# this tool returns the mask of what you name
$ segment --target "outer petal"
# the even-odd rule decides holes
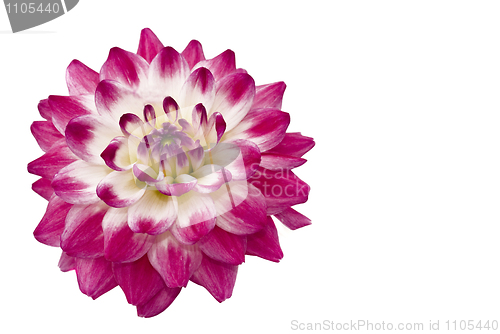
[[[182,244],[169,232],[165,232],[164,234],[157,236],[155,242],[148,253],[148,257],[151,264],[160,274],[168,287],[173,288],[186,286],[192,274],[200,265],[202,258],[202,254],[198,247]]]
[[[41,99],[38,105],[38,109],[41,116],[47,120],[52,121],[52,110],[49,103],[48,99],[43,99],[42,101]]]
[[[213,260],[206,256],[203,256],[203,260],[197,271],[192,275],[191,281],[206,288],[217,301],[221,302],[230,297],[231,297],[236,278],[238,266],[235,266],[223,263]]]
[[[253,102],[252,109],[261,108],[272,108],[281,109],[283,95],[287,85],[283,82],[277,82],[270,84],[257,86],[256,91],[255,98]]]
[[[113,171],[100,182],[97,187],[97,194],[104,202],[110,206],[118,208],[130,206],[139,200],[143,195],[145,191],[146,185],[139,181],[134,180],[134,176],[131,170],[127,171]]]
[[[218,191],[211,194],[215,204],[218,214],[220,214],[217,218],[216,225],[228,232],[239,235],[244,235],[254,233],[262,229],[266,222],[266,206],[265,199],[258,189],[244,181],[238,182],[230,182],[228,189],[221,187]]]
[[[197,40],[191,40],[187,46],[182,53],[182,56],[185,58],[189,65],[190,69],[191,69],[199,62],[205,59],[203,51],[202,46]]]
[[[36,175],[41,176],[47,179],[52,180],[54,176],[59,170],[68,165],[74,161],[78,159],[68,147],[66,144],[66,140],[63,138],[58,141],[52,146],[50,150],[41,157],[33,161],[28,164],[28,172]]]
[[[275,217],[279,219],[283,224],[292,230],[294,230],[311,224],[311,220],[305,216],[290,207],[286,209],[275,215]]]
[[[272,154],[263,153],[261,156],[261,161],[260,166],[267,169],[275,170],[288,169],[292,169],[300,166],[304,164],[307,160],[302,158],[284,155]]]
[[[97,86],[99,82],[99,74],[85,65],[76,59],[71,62],[66,71],[66,81],[70,95],[78,95],[89,94],[93,95]]]
[[[246,236],[240,236],[229,233],[216,226],[213,230],[199,241],[198,244],[200,248],[206,255],[215,260],[232,265],[238,265],[244,262],[247,241],[246,240]]]
[[[265,153],[274,154],[279,154],[292,156],[297,157],[301,157],[306,153],[313,148],[315,144],[313,138],[304,136],[299,133],[286,133],[284,137],[280,143],[272,148],[266,151]]]
[[[234,140],[227,142],[223,142],[219,144],[212,150],[209,156],[210,162],[205,163],[212,163],[223,167],[232,174],[232,180],[245,180],[252,176],[260,164],[261,158],[259,148],[253,142],[245,140]]]
[[[109,174],[112,170],[106,166],[91,164],[82,160],[78,160],[61,169],[53,178],[52,185],[56,194],[68,203],[77,204],[90,204],[99,201],[99,199],[96,193],[96,188],[99,182]]]
[[[104,165],[104,161],[100,155],[108,145],[113,138],[122,135],[122,133],[117,123],[106,117],[102,117],[95,115],[84,115],[70,121],[66,129],[66,138],[69,148],[79,157],[87,162]]]
[[[93,299],[95,299],[117,286],[117,284],[115,280],[110,262],[101,257],[101,258],[90,259],[76,258],[76,271],[79,287],[82,293],[89,296]]]
[[[63,138],[64,138],[51,122],[47,121],[34,121],[31,126],[31,131],[41,149],[46,153],[54,143]]]
[[[200,61],[194,66],[193,70],[198,69],[196,68],[204,67],[208,68],[215,78],[218,81],[232,73],[236,70],[235,61],[235,53],[231,50],[227,50],[222,53],[214,58],[207,60]]]
[[[260,231],[254,234],[248,236],[246,254],[258,256],[264,259],[269,260],[275,262],[279,262],[283,257],[283,253],[280,246],[277,231],[272,219],[269,215],[267,218],[267,223],[264,228]]]
[[[62,134],[64,134],[68,122],[72,119],[79,116],[91,114],[96,114],[93,96],[88,95],[82,96],[60,96],[50,95],[48,101],[52,111],[52,122],[57,129]]]
[[[66,217],[65,228],[61,236],[61,247],[68,255],[83,258],[97,258],[104,255],[104,241],[102,225],[102,220],[108,209],[106,205],[101,202],[88,205],[75,205],[71,208]]]
[[[146,101],[138,94],[129,87],[119,82],[111,80],[102,80],[96,88],[95,102],[98,113],[103,116],[109,116],[114,120],[115,126],[119,123],[121,116],[128,113],[134,114],[141,118],[143,117],[143,112]]]
[[[212,106],[210,114],[214,112],[220,112],[223,116],[226,123],[226,131],[229,131],[235,127],[247,114],[253,102],[255,91],[255,84],[253,78],[247,74],[243,73],[236,73],[225,77],[218,83],[214,102]]]
[[[186,108],[183,117],[189,120],[191,117],[191,108],[187,107],[193,107],[199,103],[202,103],[207,110],[210,110],[214,101],[216,89],[215,80],[212,74],[208,69],[201,67],[196,70],[192,73],[189,76],[182,87],[179,102],[181,107]]]
[[[181,288],[170,288],[166,287],[159,292],[151,299],[147,302],[143,304],[137,306],[137,312],[138,316],[147,318],[155,316],[159,314],[169,307],[181,291]]]
[[[32,185],[32,189],[38,194],[47,200],[49,200],[52,195],[54,191],[51,185],[51,181],[47,179],[43,178],[38,179],[40,180],[35,181]]]
[[[252,109],[240,123],[231,131],[224,136],[225,140],[230,139],[244,139],[249,140],[257,144],[261,152],[268,150],[277,145],[282,141],[285,136],[286,130],[290,121],[290,115],[278,109]]]
[[[148,190],[140,200],[133,205],[129,207],[128,218],[128,224],[132,230],[137,233],[159,234],[164,232],[174,223],[177,218],[177,202],[175,198],[161,194],[160,192],[153,190]]]
[[[41,243],[51,246],[60,247],[60,237],[64,229],[66,217],[72,206],[72,205],[65,202],[60,198],[53,194],[49,201],[46,212],[34,232],[34,237]]]
[[[196,242],[211,231],[215,225],[216,210],[212,198],[206,194],[200,194],[192,191],[177,198],[178,204],[178,219],[171,229],[172,234],[181,242],[187,244],[192,244]]]
[[[62,252],[58,265],[61,271],[66,272],[76,269],[76,258],[68,255],[64,252]]]
[[[125,293],[128,303],[135,305],[144,304],[156,295],[161,290],[165,287],[165,285],[160,275],[151,265],[146,255],[141,258],[131,263],[113,263],[113,271],[115,279]]]
[[[141,31],[141,34],[137,54],[141,56],[149,63],[151,62],[161,49],[163,49],[163,45],[156,35],[148,28],[146,28]]]
[[[101,81],[106,79],[115,80],[128,87],[134,90],[137,90],[142,82],[146,82],[149,65],[146,60],[140,56],[130,52],[114,47],[110,51],[107,59],[100,71],[100,79]]]
[[[170,47],[164,47],[153,60],[149,69],[149,84],[151,88],[161,96],[171,96],[177,100],[182,86],[188,77],[190,72],[188,63],[186,61],[177,51]]]
[[[102,225],[104,236],[104,253],[106,260],[114,262],[129,262],[137,260],[147,253],[154,241],[154,237],[146,234],[138,233],[134,233],[129,227],[127,223],[127,208],[122,208],[118,209],[114,208],[110,208],[107,212],[102,221]]]

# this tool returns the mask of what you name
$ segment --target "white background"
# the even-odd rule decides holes
[[[7,333],[294,333],[292,319],[301,323],[329,321],[420,322],[439,321],[443,330],[445,320],[500,320],[500,3],[496,1],[261,1],[81,1],[74,9],[58,19],[22,33],[12,34],[4,8],[0,8],[0,84],[2,197],[1,210],[0,328]],[[38,243],[31,234],[44,213],[46,202],[29,189],[37,177],[27,173],[26,164],[42,154],[28,128],[33,121],[41,120],[36,107],[39,100],[51,95],[66,95],[65,68],[74,57],[98,71],[113,46],[136,52],[141,28],[150,27],[164,43],[181,51],[192,38],[201,41],[208,59],[229,48],[236,52],[237,66],[247,69],[258,85],[283,80],[288,84],[282,109],[292,115],[289,129],[316,138],[316,147],[305,156],[309,162],[295,171],[313,188],[307,203],[296,207],[312,219],[313,225],[293,232],[279,227],[284,259],[278,264],[251,257],[241,266],[232,298],[220,304],[201,287],[190,283],[168,310],[153,319],[138,318],[118,287],[94,301],[80,293],[74,272],[61,273],[57,266],[59,250]]]

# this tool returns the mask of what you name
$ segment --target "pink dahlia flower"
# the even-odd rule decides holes
[[[45,121],[35,121],[30,129],[45,154],[28,165],[28,172],[42,177],[33,184],[33,190],[49,201],[47,210],[33,234],[42,243],[63,249],[58,267],[63,271],[75,270],[80,290],[94,299],[119,285],[130,304],[136,305],[139,316],[152,317],[164,311],[190,281],[203,286],[220,302],[231,296],[238,268],[248,254],[277,262],[283,257],[272,215],[292,230],[310,224],[310,220],[291,207],[307,201],[309,187],[290,170],[306,162],[302,156],[314,146],[313,140],[298,133],[285,133],[291,117],[280,109],[286,84],[280,82],[258,86],[245,70],[236,68],[234,52],[228,50],[206,61],[200,42],[191,41],[182,53],[163,45],[150,29],[143,29],[137,54],[113,47],[99,74],[75,59],[68,67],[66,75],[69,96],[51,96],[40,102],[38,108]]]

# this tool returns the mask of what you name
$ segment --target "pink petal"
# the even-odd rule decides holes
[[[233,180],[245,180],[252,176],[259,166],[261,159],[259,148],[253,142],[246,140],[231,140],[231,141],[219,143],[211,152],[211,163],[221,166],[231,173]]]
[[[210,232],[214,228],[215,224],[216,211],[212,198],[208,195],[195,192],[189,192],[177,198],[178,204],[178,218],[174,225],[172,226],[171,231],[175,238],[185,244],[194,244],[201,238]]]
[[[134,90],[138,89],[141,83],[147,81],[147,74],[149,66],[146,60],[140,56],[130,52],[121,49],[117,47],[113,47],[110,51],[107,59],[100,71],[100,81],[108,79],[117,81],[126,86]]]
[[[97,298],[117,286],[112,269],[112,263],[107,261],[103,257],[92,259],[76,258],[76,271],[78,283],[81,292],[95,300]]]
[[[54,191],[51,185],[51,181],[49,179],[41,178],[39,180],[35,181],[32,185],[32,190],[34,191],[39,195],[47,200],[49,200],[52,195]]]
[[[111,80],[105,80],[100,82],[96,89],[95,99],[96,109],[101,116],[110,116],[115,122],[119,122],[122,115],[129,113],[142,117],[145,100],[138,94],[129,87],[119,82]]]
[[[310,188],[305,182],[300,179],[290,170],[283,170],[275,171],[261,168],[251,177],[251,183],[260,190],[265,197],[267,206],[267,214],[276,214],[291,206],[302,203],[307,201]]]
[[[66,144],[66,140],[63,138],[58,141],[52,146],[50,150],[41,157],[33,161],[28,164],[28,172],[45,178],[51,180],[57,172],[64,167],[68,165],[74,161],[78,159],[68,147]]]
[[[288,169],[292,169],[300,166],[304,164],[307,160],[302,158],[285,155],[263,153],[261,156],[260,166],[264,168],[273,170]]]
[[[76,258],[68,255],[64,252],[62,252],[58,265],[61,271],[66,272],[76,269]]]
[[[225,131],[229,131],[235,127],[247,114],[252,104],[255,93],[255,83],[250,75],[243,73],[236,73],[225,77],[217,85],[216,94],[214,102],[211,109],[211,113],[216,112],[220,112],[223,116],[227,126]]]
[[[171,96],[168,96],[164,98],[162,106],[163,106],[163,109],[169,120],[173,123],[177,122],[177,120],[179,116],[179,107],[177,103]]]
[[[283,257],[283,253],[280,246],[278,237],[277,230],[271,217],[269,215],[267,218],[267,223],[264,228],[260,231],[254,234],[248,236],[247,241],[247,245],[246,254],[251,255],[258,256],[264,259],[275,262],[279,262]]]
[[[165,285],[160,275],[151,265],[147,256],[144,256],[134,262],[126,263],[113,263],[113,270],[114,276],[117,282],[122,289],[127,299],[128,303],[135,305],[144,304],[156,295],[161,290],[165,287]]]
[[[262,229],[266,222],[266,204],[265,199],[258,189],[244,181],[232,182],[228,183],[228,189],[222,187],[216,192],[211,194],[215,204],[218,215],[216,225],[228,232],[239,235],[252,234]]]
[[[76,118],[70,121],[66,129],[66,139],[69,147],[77,156],[86,161],[91,163],[104,165],[104,161],[100,155],[109,144],[112,139],[122,135],[117,123],[113,122],[110,118],[93,115],[85,115]]]
[[[255,98],[251,109],[264,108],[272,108],[281,109],[283,95],[287,85],[283,82],[277,82],[275,83],[257,86],[256,89]]]
[[[174,223],[177,218],[177,204],[175,199],[169,196],[164,195],[157,191],[152,190],[148,190],[140,200],[133,205],[129,207],[128,216],[128,225],[130,226],[131,230],[137,233],[146,233],[156,235],[164,232]]]
[[[41,116],[47,120],[52,121],[52,110],[49,103],[48,99],[40,100],[40,101],[38,105],[38,109]]]
[[[180,90],[182,86],[188,77],[190,72],[188,63],[186,61],[176,50],[170,47],[165,47],[156,56],[151,63],[148,76],[149,78],[149,86],[161,96],[172,96],[174,99],[178,97]]]
[[[78,160],[61,169],[54,177],[52,182],[52,186],[56,194],[68,203],[75,204],[90,204],[99,201],[99,198],[96,193],[96,188],[99,182],[109,174],[112,171],[106,166],[91,164],[81,160]]]
[[[147,302],[143,304],[137,306],[137,313],[139,317],[143,317],[148,318],[155,316],[159,314],[169,307],[181,291],[181,288],[170,288],[166,287],[159,292],[151,299]]]
[[[141,31],[141,34],[137,54],[144,58],[148,63],[152,63],[151,62],[161,49],[163,49],[163,45],[156,35],[148,28],[146,28]]]
[[[40,242],[47,245],[56,247],[60,247],[60,237],[64,230],[66,217],[72,206],[72,205],[65,202],[60,198],[53,194],[48,203],[47,209],[42,219],[34,231],[34,237]]]
[[[286,133],[284,137],[280,143],[272,148],[266,151],[265,153],[274,154],[279,154],[292,156],[300,158],[306,153],[313,148],[315,144],[313,138],[308,137],[304,136],[299,133]]]
[[[181,243],[169,232],[165,232],[164,234],[157,236],[155,242],[148,253],[148,257],[151,264],[160,274],[168,287],[172,288],[179,287],[185,287],[194,271],[199,267],[202,259],[202,254],[197,246],[186,245]]]
[[[66,71],[66,81],[70,95],[94,94],[98,83],[99,83],[99,74],[85,65],[76,59],[71,62]]]
[[[100,182],[97,187],[97,194],[104,202],[110,206],[118,208],[130,206],[139,200],[143,195],[145,191],[146,185],[139,180],[135,181],[134,179],[134,175],[131,170],[127,171],[113,171]]]
[[[191,279],[195,283],[205,287],[208,291],[217,301],[221,302],[231,297],[237,274],[238,266],[231,265],[219,262],[215,260],[211,259],[207,256],[203,256],[203,260],[197,271],[195,271]]]
[[[129,143],[128,138],[121,136],[118,137],[115,137],[101,154],[101,156],[105,163],[108,167],[118,171],[123,171],[132,168],[132,164],[130,160],[130,155],[128,143]]]
[[[205,59],[203,51],[202,46],[199,41],[195,40],[191,40],[185,49],[183,50],[182,55],[185,58],[189,65],[190,69],[191,69],[199,62]]]
[[[54,143],[59,140],[63,138],[63,137],[50,121],[34,121],[31,126],[31,131],[41,149],[46,153]]]
[[[188,113],[192,106],[202,103],[205,108],[209,110],[212,106],[215,96],[216,89],[215,80],[211,72],[206,68],[202,67],[197,69],[192,73],[189,76],[182,87],[180,95],[180,105],[184,108],[188,108]],[[184,115],[189,117],[191,115]]]
[[[226,129],[226,123],[222,115],[218,112],[214,112],[210,117],[207,123],[204,133],[205,140],[206,142],[204,146],[212,147],[220,141]]]
[[[278,213],[274,216],[279,219],[283,224],[292,230],[294,230],[311,224],[311,220],[305,216],[290,207]]]
[[[217,82],[222,79],[236,70],[235,61],[235,53],[231,50],[227,50],[212,59],[199,61],[193,68],[193,71],[201,67],[207,67],[214,76]]]
[[[225,138],[230,139],[244,139],[249,140],[257,144],[261,152],[268,150],[277,145],[282,141],[285,136],[286,130],[290,121],[290,115],[278,109],[252,109],[240,123],[231,131],[226,134]]]
[[[52,95],[47,99],[52,110],[52,122],[59,132],[64,135],[66,127],[69,121],[76,117],[91,114],[96,114],[93,96],[88,95],[76,96],[60,96]]]
[[[229,233],[220,228],[215,226],[213,230],[199,241],[198,244],[200,248],[206,255],[215,260],[221,262],[233,265],[238,265],[244,262],[246,247],[246,237]]]
[[[103,219],[102,225],[104,236],[104,256],[108,261],[117,262],[129,262],[137,260],[147,253],[154,241],[154,237],[146,234],[138,233],[134,233],[129,227],[127,221],[128,217],[127,208],[110,208],[107,212]]]
[[[232,180],[232,176],[229,171],[217,165],[205,165],[191,174],[193,176],[197,179],[197,185],[193,188],[196,192],[203,193],[211,193],[219,189],[223,184],[228,182]]]
[[[83,258],[97,258],[104,255],[104,241],[102,225],[103,218],[109,208],[101,202],[97,203],[88,205],[74,205],[67,214],[64,231],[61,236],[61,247],[68,255]]]

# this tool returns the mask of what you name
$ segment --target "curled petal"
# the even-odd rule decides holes
[[[211,295],[218,301],[221,302],[231,297],[237,274],[238,266],[222,263],[212,259],[207,256],[203,256],[203,260],[198,269],[194,273],[191,279],[193,282],[206,288]]]
[[[139,317],[143,317],[147,318],[155,316],[159,314],[169,307],[178,295],[182,288],[171,288],[165,287],[152,298],[145,303],[137,306],[137,313]]]
[[[140,135],[141,134],[144,123],[137,115],[129,113],[126,113],[121,116],[119,121],[119,125],[124,135],[128,136],[136,134]]]
[[[205,165],[194,172],[191,175],[197,179],[197,183],[194,190],[200,193],[210,193],[215,191],[221,187],[225,183],[231,181],[232,177],[231,173],[223,167],[216,165]]]
[[[283,96],[286,86],[285,82],[277,82],[275,83],[257,86],[254,100],[252,105],[252,109],[261,108],[272,108],[281,109]]]
[[[278,213],[274,216],[279,219],[283,224],[292,230],[294,230],[311,224],[311,220],[305,216],[290,207]]]
[[[82,293],[94,299],[95,299],[117,286],[117,284],[114,278],[111,262],[107,261],[103,257],[92,259],[76,258],[76,271],[79,287]]]
[[[193,109],[192,114],[192,122],[194,129],[195,133],[196,131],[197,133],[200,128],[203,132],[207,126],[207,121],[208,123],[206,110],[202,103],[198,103]]]
[[[156,187],[162,194],[170,196],[180,196],[188,192],[194,188],[197,183],[197,179],[194,177],[186,174],[182,174],[174,180],[168,177],[155,184]]]
[[[42,177],[47,179],[52,180],[55,174],[64,167],[68,165],[74,161],[78,159],[68,147],[66,144],[66,140],[63,138],[58,141],[52,146],[50,150],[41,157],[33,161],[28,164],[28,172]]]
[[[216,89],[215,80],[211,72],[206,67],[202,67],[197,69],[192,73],[189,76],[182,87],[180,95],[180,103],[182,107],[186,108],[202,103],[209,111],[212,106],[215,96]],[[191,115],[183,115],[185,118]]]
[[[247,241],[246,236],[240,236],[229,233],[220,228],[215,226],[213,230],[199,241],[198,244],[200,248],[206,255],[215,260],[221,262],[233,265],[238,265],[244,262]]]
[[[66,272],[76,269],[76,258],[68,255],[64,252],[62,252],[58,265],[61,271]]]
[[[127,208],[110,208],[107,212],[103,219],[102,224],[104,236],[104,252],[105,258],[109,261],[119,263],[135,261],[142,257],[150,248],[154,241],[154,237],[146,234],[133,232],[128,225],[128,217]]]
[[[91,95],[71,96],[61,96],[51,95],[48,99],[49,104],[52,111],[52,122],[57,129],[62,134],[64,134],[67,125],[73,118],[84,115],[93,114],[97,114],[93,98]]]
[[[64,229],[66,217],[72,205],[63,201],[62,199],[55,195],[52,195],[48,203],[46,212],[34,232],[34,237],[40,242],[47,245],[56,247],[60,247],[60,237]]]
[[[158,38],[149,28],[146,28],[141,31],[141,34],[137,54],[144,58],[149,64],[164,46]]]
[[[137,90],[142,82],[143,83],[147,81],[147,74],[149,65],[145,59],[138,55],[124,50],[114,46],[110,51],[107,59],[100,71],[100,80],[115,80],[128,87],[134,90]]]
[[[153,106],[149,104],[147,104],[144,108],[143,112],[144,116],[144,120],[153,128],[155,127],[156,121],[156,115],[155,110]]]
[[[31,131],[41,149],[46,153],[54,143],[63,138],[59,131],[55,128],[52,122],[46,121],[34,121],[31,126]]]
[[[225,131],[226,127],[226,123],[223,117],[220,113],[216,112],[210,116],[206,127],[204,135],[207,147],[212,147],[219,142]]]
[[[236,70],[235,61],[235,53],[231,50],[227,50],[212,59],[199,61],[193,68],[193,71],[201,67],[207,67],[214,76],[214,78],[218,81],[232,73]]]
[[[48,201],[54,192],[54,191],[51,185],[51,181],[49,179],[41,178],[39,180],[35,181],[32,185],[32,190],[42,197],[46,199]]]
[[[185,287],[194,271],[199,267],[202,259],[202,254],[197,246],[187,245],[180,243],[169,231],[157,236],[155,242],[148,253],[148,257],[151,264],[159,273],[162,277],[166,285],[171,288],[181,287]]]
[[[246,254],[251,255],[258,256],[264,259],[275,262],[279,262],[283,257],[283,253],[280,246],[277,231],[272,218],[268,215],[266,224],[262,230],[254,234],[248,236],[247,241],[247,245]]]
[[[292,156],[300,158],[301,157],[315,146],[314,138],[304,136],[299,133],[286,133],[284,137],[279,144],[275,146],[270,149],[265,151],[265,153],[272,154],[276,154]]]
[[[94,94],[98,83],[99,83],[99,74],[85,65],[76,59],[71,62],[66,71],[66,81],[70,95],[75,95]]]
[[[182,55],[186,60],[189,65],[190,69],[191,69],[199,62],[205,59],[201,43],[199,41],[195,40],[191,40],[184,50],[183,49]]]
[[[129,140],[125,137],[119,136],[120,137],[115,137],[101,154],[101,156],[105,163],[108,167],[118,171],[123,171],[132,168],[132,164],[130,160],[130,156],[128,144]]]
[[[174,98],[178,97],[182,85],[186,80],[190,73],[189,66],[185,59],[177,51],[170,47],[165,47],[160,51],[152,61],[149,70],[149,75],[148,73],[150,87],[161,96],[173,96]]]
[[[127,171],[113,171],[100,182],[97,187],[97,194],[104,202],[110,206],[118,208],[129,206],[138,201],[143,195],[145,191],[146,185],[140,181],[134,179],[134,175],[131,170]]]
[[[170,96],[167,96],[163,101],[163,108],[165,113],[170,121],[174,123],[176,122],[179,116],[179,107],[175,100]]]
[[[139,181],[150,183],[155,183],[162,179],[162,174],[159,174],[150,167],[146,165],[135,163],[132,168],[133,174]]]
[[[129,207],[128,216],[128,225],[135,233],[146,233],[154,235],[163,233],[174,223],[177,217],[177,204],[176,199],[162,194],[157,191],[152,190],[148,190],[138,202]]]

